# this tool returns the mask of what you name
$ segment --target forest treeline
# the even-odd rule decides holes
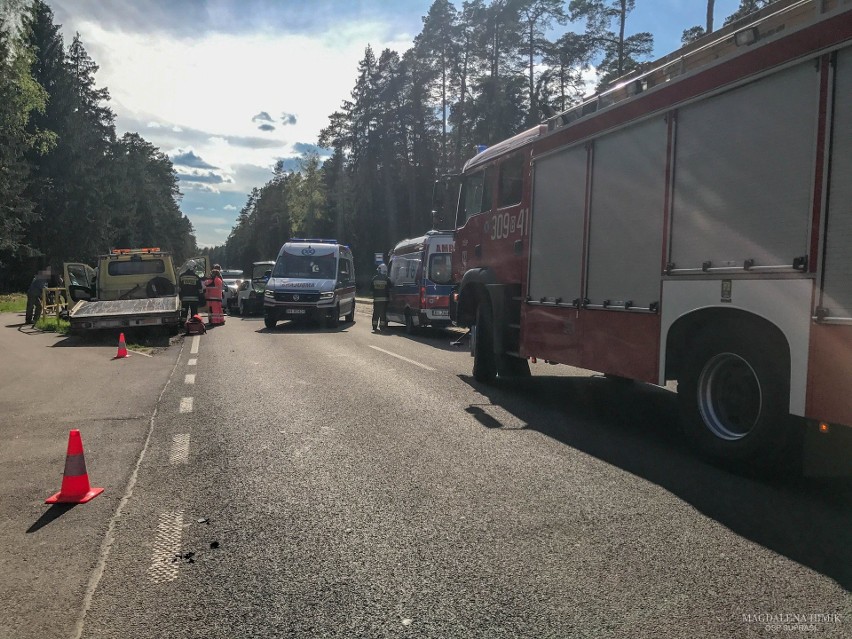
[[[98,67],[86,51],[78,33],[66,47],[49,5],[41,1],[0,0],[0,290],[20,290],[27,286],[36,269],[52,264],[58,271],[64,261],[80,261],[93,264],[97,255],[113,247],[157,246],[173,251],[180,259],[197,251],[192,225],[179,209],[178,179],[168,156],[134,132],[117,137],[107,89],[96,87],[95,77]]]
[[[225,244],[209,250],[213,261],[246,269],[254,261],[272,259],[287,237],[334,237],[354,247],[359,283],[373,276],[373,254],[386,253],[402,238],[417,236],[432,228],[432,188],[437,176],[458,171],[477,145],[491,145],[543,121],[548,113],[559,112],[579,102],[587,89],[587,76],[594,67],[599,89],[647,61],[653,49],[653,34],[645,32],[631,33],[629,19],[637,0],[467,0],[460,5],[449,0],[434,0],[412,45],[403,55],[387,48],[378,54],[367,45],[349,98],[332,114],[317,141],[331,156],[305,155],[299,171],[287,172],[279,161],[271,181],[251,192]],[[682,39],[685,44],[713,31],[714,0],[707,0],[706,24],[685,28]],[[725,20],[725,25],[769,4],[769,0],[742,0],[736,12]],[[585,25],[582,33],[566,30],[557,37],[561,26],[571,23]]]
[[[270,259],[288,237],[334,237],[354,247],[361,282],[373,274],[373,253],[386,252],[399,240],[431,229],[432,186],[437,176],[458,170],[477,145],[495,143],[542,121],[547,113],[571,107],[586,91],[588,73],[594,69],[600,87],[647,61],[653,48],[652,33],[631,33],[630,17],[637,0],[435,0],[424,17],[422,29],[404,55],[388,49],[377,54],[368,44],[349,97],[330,117],[317,142],[328,153],[303,155],[297,171],[287,171],[279,161],[269,182],[252,190],[225,244],[207,250],[213,260],[231,268],[248,268],[252,261]],[[39,267],[70,261],[94,262],[95,256],[114,246],[160,246],[183,258],[197,250],[192,224],[181,212],[178,178],[168,156],[136,133],[117,135],[107,89],[96,86],[97,63],[88,55],[78,33],[66,47],[49,5],[42,0],[0,0],[0,290],[21,290]],[[713,0],[706,0],[707,23],[684,30],[684,43],[713,30]],[[726,23],[769,4],[769,0],[744,0]],[[582,34],[567,29],[569,24],[584,26]]]

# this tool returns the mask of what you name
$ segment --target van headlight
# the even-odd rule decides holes
[[[265,290],[264,293],[264,297],[274,298],[274,291],[269,290]]]
[[[334,298],[334,293],[335,292],[332,291],[328,292],[324,292],[320,293],[320,295],[319,299],[322,300],[329,300]]]

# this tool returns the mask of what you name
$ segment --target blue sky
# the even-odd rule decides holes
[[[98,84],[109,88],[119,134],[134,130],[171,156],[184,196],[180,207],[194,225],[199,245],[216,245],[224,243],[251,188],[262,186],[271,176],[272,166],[280,158],[291,168],[304,151],[315,147],[317,136],[331,114],[348,98],[356,77],[357,64],[369,43],[377,53],[388,47],[401,53],[410,47],[433,0],[48,0],[68,44],[76,31],[99,67]],[[655,58],[678,48],[683,29],[704,23],[706,7],[704,0],[638,0],[628,22],[628,32],[649,31],[655,36]],[[737,8],[739,0],[716,0],[716,27]]]

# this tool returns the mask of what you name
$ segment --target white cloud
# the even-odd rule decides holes
[[[386,22],[355,19],[328,20],[326,33],[296,34],[265,25],[259,31],[230,34],[221,31],[184,30],[179,37],[158,30],[142,33],[123,28],[95,3],[85,12],[73,11],[70,2],[61,25],[67,42],[78,31],[86,48],[99,67],[97,86],[109,88],[111,108],[117,113],[117,134],[136,130],[156,146],[178,154],[189,149],[216,171],[183,165],[179,167],[182,208],[197,229],[199,245],[221,244],[235,220],[222,219],[214,230],[211,220],[193,212],[201,197],[208,208],[230,212],[238,211],[247,194],[270,179],[276,159],[296,156],[304,146],[316,143],[320,130],[328,124],[328,118],[348,97],[357,78],[357,65],[369,43],[377,56],[387,47],[401,53],[411,46],[413,34],[397,32],[392,36]],[[280,128],[275,132],[261,133],[252,119],[264,115]]]

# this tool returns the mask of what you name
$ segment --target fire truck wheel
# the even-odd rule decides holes
[[[475,380],[485,383],[491,383],[495,380],[497,371],[495,355],[493,351],[493,319],[490,301],[485,300],[477,307],[475,323],[472,328],[471,337],[471,348],[474,359],[473,370],[473,376]]]
[[[783,461],[789,450],[794,420],[789,414],[789,360],[778,345],[746,331],[737,332],[721,330],[700,337],[687,354],[678,388],[678,401],[685,434],[700,451],[717,461],[751,465],[756,468],[767,469]]]

